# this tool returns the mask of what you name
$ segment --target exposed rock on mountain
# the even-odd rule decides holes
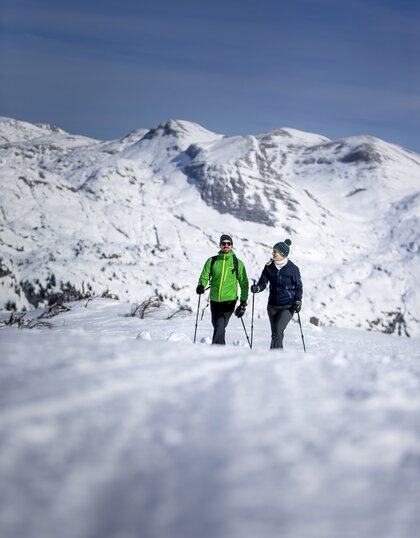
[[[366,135],[333,141],[318,135],[284,128],[260,135],[227,137],[190,122],[171,120],[151,129],[139,129],[118,140],[102,141],[71,135],[58,128],[0,118],[0,177],[2,193],[0,205],[0,306],[10,308],[30,308],[62,293],[83,295],[88,291],[134,301],[155,293],[172,303],[196,305],[195,285],[204,260],[217,251],[217,242],[222,231],[233,234],[238,256],[245,261],[250,278],[258,277],[276,241],[292,238],[292,259],[300,266],[305,286],[303,317],[319,319],[319,323],[362,328],[411,335],[420,334],[418,277],[419,273],[420,155]],[[266,295],[257,296],[256,313],[264,316]]]

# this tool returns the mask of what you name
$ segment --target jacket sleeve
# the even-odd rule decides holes
[[[259,292],[264,291],[266,287],[268,282],[268,279],[266,267],[265,267],[262,272],[257,284],[258,288],[259,288]]]
[[[246,302],[248,298],[249,290],[249,284],[247,275],[245,267],[242,261],[238,260],[238,281],[241,289],[240,300]]]
[[[206,287],[209,281],[210,275],[210,270],[211,262],[212,258],[209,258],[205,263],[199,278],[198,285],[200,285],[200,284],[204,286],[204,288]]]
[[[303,291],[303,287],[300,272],[298,267],[295,268],[294,277],[294,285],[295,299],[301,301],[302,301]]]

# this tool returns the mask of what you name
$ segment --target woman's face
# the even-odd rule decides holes
[[[272,255],[272,259],[275,261],[279,262],[283,261],[286,257],[287,256],[284,256],[277,251],[275,250],[273,250]]]

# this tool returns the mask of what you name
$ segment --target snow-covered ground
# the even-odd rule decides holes
[[[301,314],[307,352],[303,352],[299,326],[293,321],[286,332],[284,351],[268,351],[268,321],[264,318],[254,320],[254,350],[249,349],[241,323],[233,317],[228,329],[228,346],[220,347],[207,345],[211,334],[208,308],[199,323],[197,344],[192,344],[196,313],[164,320],[162,312],[143,320],[127,316],[131,306],[113,300],[96,299],[90,302],[70,303],[71,310],[50,319],[52,329],[0,328],[0,537],[5,538],[415,538],[419,534],[420,519],[420,340],[352,330],[313,327]],[[244,318],[249,332],[250,312]]]

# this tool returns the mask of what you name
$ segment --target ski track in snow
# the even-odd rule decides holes
[[[72,311],[53,318],[53,330],[0,329],[1,356],[0,367],[0,536],[7,538],[284,538],[415,538],[420,527],[420,340],[404,339],[380,334],[303,325],[308,353],[303,353],[298,324],[292,323],[285,334],[285,351],[268,351],[268,320],[255,320],[254,349],[249,350],[241,324],[235,317],[229,322],[227,347],[214,347],[200,343],[192,345],[195,317],[139,320],[127,317],[128,305],[97,299],[88,305],[72,304]],[[211,334],[208,313],[197,329],[199,342]]]

